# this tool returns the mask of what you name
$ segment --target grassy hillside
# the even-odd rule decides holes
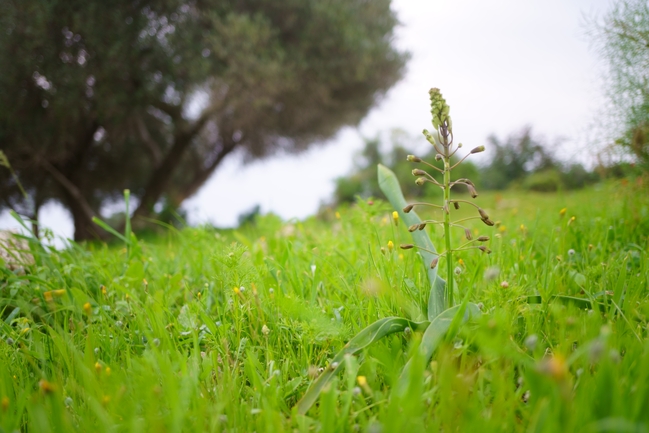
[[[323,218],[289,223],[271,215],[235,232],[204,228],[170,229],[161,238],[104,245],[75,245],[64,251],[53,251],[30,240],[36,263],[12,271],[0,266],[0,432],[27,431],[131,432],[232,431],[432,431],[587,432],[649,430],[649,294],[648,290],[649,200],[645,191],[631,184],[615,184],[567,194],[486,194],[476,199],[498,223],[479,232],[490,235],[491,255],[469,252],[458,256],[459,294],[473,287],[472,301],[482,304],[482,318],[464,325],[443,344],[430,363],[414,362],[418,380],[410,380],[406,397],[391,396],[391,389],[421,336],[417,332],[389,336],[354,357],[345,358],[345,368],[305,417],[291,408],[347,341],[372,321],[394,315],[425,321],[429,287],[425,269],[416,252],[389,248],[410,241],[406,227],[393,225],[388,204],[378,201],[332,211]],[[595,303],[553,301],[553,295],[568,295]],[[528,303],[530,295],[541,295],[542,304]],[[440,243],[441,230],[431,237]]]

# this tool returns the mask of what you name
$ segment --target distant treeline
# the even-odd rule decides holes
[[[479,190],[501,190],[513,188],[543,192],[578,189],[598,182],[607,177],[627,177],[635,172],[633,164],[619,163],[610,166],[598,165],[594,169],[589,169],[579,162],[564,162],[556,155],[553,148],[543,138],[533,135],[531,127],[525,127],[520,131],[509,136],[504,141],[493,135],[488,138],[487,154],[491,156],[488,162],[481,164],[466,161],[453,171],[454,178],[466,177],[472,179]],[[415,165],[406,161],[407,155],[413,153],[403,146],[403,133],[393,134],[390,150],[381,151],[381,142],[380,138],[366,139],[364,148],[358,156],[351,174],[337,179],[334,195],[334,203],[353,202],[358,197],[383,197],[377,183],[376,166],[381,163],[390,167],[398,177],[407,197],[418,197],[424,194],[429,195],[436,193],[432,188],[423,189],[415,184],[415,179],[411,173]],[[427,154],[418,154],[419,157],[431,162],[435,162],[435,152],[432,147]]]

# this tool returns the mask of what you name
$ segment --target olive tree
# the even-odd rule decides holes
[[[392,35],[398,22],[388,0],[330,0],[245,0],[233,1],[211,0],[105,0],[2,0],[0,10],[0,145],[28,193],[26,200],[8,171],[0,171],[0,207],[15,209],[37,220],[39,208],[48,201],[59,201],[72,213],[77,241],[101,235],[92,220],[127,187],[137,201],[133,217],[151,217],[155,205],[163,202],[175,208],[197,191],[228,156],[238,151],[247,161],[281,152],[299,152],[330,137],[343,126],[357,124],[374,104],[401,77],[408,55],[395,49]]]

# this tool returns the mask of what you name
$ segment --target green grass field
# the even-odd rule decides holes
[[[344,360],[345,367],[304,417],[292,409],[311,383],[352,336],[377,319],[395,315],[425,321],[429,286],[424,265],[415,251],[388,247],[411,241],[405,226],[393,224],[389,205],[376,199],[300,222],[284,222],[270,214],[236,231],[205,228],[167,229],[161,237],[124,243],[75,245],[64,251],[53,251],[30,240],[36,264],[12,271],[0,266],[0,432],[223,432],[337,431],[406,432],[649,432],[649,256],[649,200],[645,188],[619,182],[579,192],[548,195],[525,193],[482,194],[476,201],[497,221],[495,227],[474,226],[490,237],[491,255],[474,252],[459,253],[456,300],[472,288],[471,301],[481,303],[483,315],[449,335],[430,362],[414,357],[413,375],[403,396],[391,393],[403,367],[422,336],[418,332],[395,334]],[[440,230],[430,233],[435,243],[442,243]],[[570,302],[552,296],[565,295],[583,300]],[[540,295],[542,303],[528,303],[531,295]]]

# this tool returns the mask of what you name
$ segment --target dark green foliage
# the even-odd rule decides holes
[[[527,190],[542,192],[554,192],[563,189],[564,187],[561,174],[557,169],[548,169],[547,170],[539,171],[531,174],[525,178],[522,184],[522,187]]]
[[[600,173],[588,170],[580,163],[565,164],[553,155],[552,148],[544,139],[533,135],[531,127],[526,127],[518,133],[511,135],[504,141],[492,135],[488,139],[488,147],[491,160],[484,167],[478,167],[470,161],[465,161],[453,170],[453,179],[470,178],[479,190],[501,190],[511,187],[519,187],[529,190],[546,192],[564,189],[578,189],[597,182],[604,176],[615,175],[605,170]],[[357,196],[364,198],[382,196],[375,178],[375,166],[379,163],[386,165],[395,173],[403,189],[405,197],[418,198],[424,194],[423,189],[415,184],[412,174],[413,166],[405,160],[409,152],[403,143],[413,140],[399,130],[392,133],[392,141],[390,150],[386,152],[381,150],[380,138],[367,139],[364,148],[358,157],[353,172],[349,176],[338,178],[334,195],[336,203],[354,202]],[[441,197],[441,189],[429,188],[424,192],[429,197]],[[434,161],[435,151],[432,147],[427,154],[418,156],[427,161]],[[458,192],[467,192],[466,187],[459,185],[453,188]],[[434,171],[430,173],[439,181],[443,180],[440,173]]]
[[[258,203],[248,210],[242,213],[238,217],[238,225],[241,226],[247,224],[254,224],[257,219],[261,214],[261,207]]]
[[[413,165],[406,160],[407,155],[412,153],[404,142],[411,142],[415,139],[408,136],[402,131],[396,130],[391,133],[391,146],[387,152],[381,150],[381,142],[378,137],[365,140],[365,147],[357,158],[352,174],[336,179],[336,186],[334,197],[336,203],[350,203],[355,201],[357,196],[364,198],[375,197],[383,197],[376,176],[376,164],[383,164],[394,172],[406,197],[411,198],[426,196],[441,197],[442,191],[435,188],[429,188],[425,191],[415,184],[415,178],[412,174]],[[454,170],[452,178],[471,178],[478,186],[480,177],[477,167],[471,162],[465,161]],[[435,151],[432,147],[426,154],[417,156],[427,160],[434,160]],[[461,192],[467,192],[463,185],[458,185],[454,191]],[[433,174],[439,182],[441,178],[438,172]]]
[[[481,170],[482,180],[481,187],[488,189],[502,190],[515,185],[525,189],[544,192],[555,191],[562,189],[577,189],[601,180],[596,172],[588,172],[581,163],[564,164],[554,155],[552,147],[540,137],[533,135],[531,127],[525,127],[519,133],[510,135],[503,141],[493,135],[488,138],[489,143],[488,148],[491,153],[491,161]]]
[[[510,135],[504,142],[493,135],[488,138],[488,147],[491,157],[491,161],[483,170],[483,187],[490,189],[506,189],[512,182],[521,181],[532,172],[556,167],[557,163],[547,149],[545,144],[540,139],[533,137],[531,127],[525,127],[519,133]]]
[[[568,189],[579,189],[591,184],[598,182],[601,178],[599,174],[595,171],[587,171],[582,164],[577,163],[564,166],[562,168],[560,174],[563,185]]]
[[[252,160],[278,152],[298,152],[333,135],[343,125],[356,125],[379,97],[399,79],[407,56],[393,48],[393,29],[397,22],[388,1],[338,0],[328,2],[296,0],[282,1],[202,1],[164,0],[70,1],[1,1],[0,5],[0,143],[30,197],[22,198],[15,182],[4,169],[0,178],[0,208],[12,207],[37,219],[39,207],[50,200],[59,201],[71,211],[75,222],[75,238],[83,239],[97,234],[91,220],[105,204],[115,201],[127,187],[139,203],[133,216],[151,216],[157,203],[176,209],[183,200],[195,193],[230,153],[237,152]]]

